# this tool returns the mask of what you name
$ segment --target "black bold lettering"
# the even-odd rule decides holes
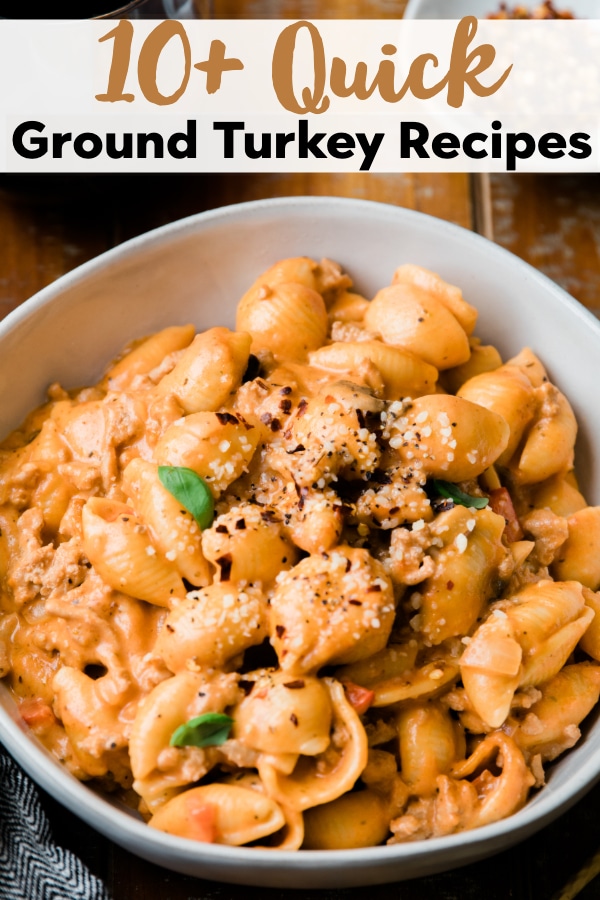
[[[28,159],[36,159],[40,158],[46,154],[48,149],[48,140],[44,137],[28,137],[28,142],[27,147],[23,141],[28,131],[32,131],[40,133],[44,131],[46,126],[42,123],[34,120],[29,120],[18,126],[13,133],[12,141],[14,150],[21,156]]]
[[[245,122],[213,122],[213,130],[219,131],[220,129],[224,134],[224,150],[223,157],[226,159],[232,159],[234,156],[234,134],[236,130],[245,130]]]
[[[400,155],[402,159],[410,159],[413,148],[421,159],[428,159],[431,157],[424,147],[429,138],[429,130],[423,123],[417,122],[401,122],[400,127]],[[416,136],[412,136],[412,131],[416,131]]]

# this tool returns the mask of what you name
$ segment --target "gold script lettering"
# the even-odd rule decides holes
[[[389,59],[383,59],[369,84],[368,65],[361,60],[355,65],[353,75],[348,75],[348,66],[342,58],[335,56],[332,61],[329,83],[332,94],[341,98],[353,96],[360,100],[366,100],[377,91],[384,102],[397,103],[410,91],[416,99],[429,99],[440,93],[447,87],[447,104],[455,108],[463,106],[466,86],[478,97],[487,97],[499,90],[508,78],[512,65],[492,84],[486,87],[478,78],[494,64],[496,51],[492,44],[485,44],[468,51],[477,33],[478,22],[474,16],[468,16],[459,21],[454,37],[448,70],[435,84],[425,85],[426,68],[438,69],[439,59],[432,53],[421,54],[412,61],[405,82],[396,90],[395,82],[395,63]],[[302,21],[286,27],[277,40],[272,61],[272,76],[274,88],[279,101],[285,109],[298,114],[325,112],[331,104],[326,92],[327,72],[324,43],[319,30],[313,23]],[[301,29],[307,29],[312,48],[312,88],[304,87],[301,92],[301,102],[296,96],[294,86],[294,59],[297,37]],[[386,56],[393,56],[398,50],[393,44],[385,44],[380,51]]]
[[[326,112],[330,102],[328,96],[323,96],[326,82],[326,69],[324,45],[320,33],[315,25],[307,21],[300,21],[285,28],[277,40],[272,61],[272,81],[278,100],[285,109],[298,114]],[[308,86],[302,89],[303,107],[296,99],[293,82],[294,56],[297,34],[306,27],[311,39],[313,52],[313,72],[314,76],[312,92]]]
[[[476,34],[478,26],[477,17],[469,16],[464,18],[458,23],[452,50],[450,66],[448,74],[448,105],[457,108],[461,107],[464,101],[465,84],[476,96],[486,97],[496,93],[505,82],[513,66],[508,67],[500,78],[491,85],[486,87],[479,82],[477,76],[481,74],[495,62],[496,50],[492,44],[483,44],[467,55],[469,46]],[[470,68],[477,58],[477,62],[473,69]]]

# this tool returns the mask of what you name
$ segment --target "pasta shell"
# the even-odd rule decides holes
[[[247,505],[242,508],[234,507],[216,518],[211,528],[205,530],[202,535],[202,545],[205,556],[214,566],[221,578],[235,582],[242,581],[270,585],[281,571],[289,570],[298,560],[298,551],[284,535],[281,524],[264,515],[261,507]],[[224,578],[220,560],[226,560],[226,578]]]
[[[508,444],[510,430],[508,424],[500,415],[463,398],[435,394],[418,398],[408,405],[400,416],[390,427],[390,447],[396,450],[400,460],[410,466],[418,461],[424,474],[454,482],[475,478],[496,461]]]
[[[243,589],[226,582],[220,582],[190,593],[187,597],[176,604],[167,617],[155,645],[155,653],[162,658],[170,670],[175,673],[185,670],[187,664],[203,667],[224,667],[228,661],[250,647],[261,643],[266,635],[267,603],[257,586],[248,585]]]
[[[528,379],[534,388],[540,387],[548,381],[547,373],[542,363],[529,347],[525,347],[514,357],[508,360],[506,365],[518,367]]]
[[[391,644],[366,659],[339,668],[336,672],[336,676],[341,682],[348,681],[367,687],[401,675],[413,669],[417,654],[417,641],[404,644]]]
[[[133,787],[143,799],[150,811],[155,811],[187,785],[204,777],[222,757],[218,748],[170,747],[170,740],[175,730],[191,719],[209,712],[221,712],[241,699],[236,675],[215,673],[210,676],[190,671],[182,671],[154,687],[139,705],[132,725],[129,746],[131,769],[135,778]]]
[[[455,766],[452,773],[455,779],[464,779],[479,771],[483,770],[473,783],[478,791],[478,802],[468,819],[462,823],[460,829],[480,827],[507,817],[522,807],[535,780],[527,766],[522,752],[512,738],[501,732],[496,731],[485,738],[476,747],[474,751],[466,761]],[[489,770],[501,764],[501,774],[494,777]]]
[[[524,720],[520,723],[513,735],[519,746],[531,754],[541,754],[543,760],[551,760],[573,745],[581,735],[577,727],[597,703],[600,695],[600,666],[587,662],[566,666],[541,688],[542,697],[533,704]]]
[[[155,460],[158,464],[188,467],[204,478],[216,497],[247,469],[260,439],[260,429],[250,425],[239,417],[229,413],[199,412],[183,417],[168,428],[157,443],[154,453]]]
[[[242,332],[233,332],[226,328],[216,327],[197,335],[171,372],[161,379],[157,387],[157,393],[162,396],[171,395],[175,397],[186,414],[202,411],[213,411],[226,404],[230,396],[239,386],[248,364],[251,340],[250,335]]]
[[[458,396],[477,404],[500,415],[509,424],[510,434],[506,448],[497,460],[498,465],[507,465],[518,446],[526,428],[533,419],[537,409],[537,400],[532,387],[525,375],[516,367],[507,365],[493,371],[477,375],[465,383],[458,392]]]
[[[329,315],[332,320],[347,323],[360,323],[363,319],[369,304],[368,300],[358,294],[348,291],[344,291],[338,296],[329,309]]]
[[[330,553],[307,557],[280,577],[271,601],[271,640],[283,669],[287,672],[301,674],[314,672],[326,664],[352,662],[369,656],[385,647],[395,616],[395,609],[392,585],[382,565],[365,550],[340,546]],[[307,617],[306,610],[311,610],[311,615]]]
[[[524,661],[520,682],[520,686],[524,687],[542,684],[555,675],[565,664],[576,646],[588,628],[594,616],[594,612],[591,608],[586,606],[575,620],[567,623],[555,633],[548,637],[544,643],[527,657]]]
[[[473,709],[486,725],[492,728],[500,727],[508,716],[513,698],[520,681],[523,651],[515,636],[512,624],[507,617],[496,617],[492,615],[477,630],[465,650],[460,661],[461,676],[466,693]]]
[[[304,840],[304,827],[303,816],[301,812],[280,806],[285,818],[285,824],[280,831],[268,835],[264,843],[258,845],[265,849],[288,850],[299,850]],[[258,775],[252,771],[242,775],[238,773],[223,779],[223,783],[231,783],[238,787],[264,793],[264,787]]]
[[[270,798],[258,792],[233,785],[215,782],[190,789],[172,799],[156,812],[148,824],[152,827],[181,837],[233,846],[239,846],[259,840],[281,829],[285,824],[285,817],[280,807]]]
[[[498,369],[502,364],[502,359],[497,349],[491,345],[482,345],[480,340],[476,338],[470,338],[470,344],[471,354],[469,359],[463,364],[447,370],[444,374],[443,385],[449,393],[456,394],[462,386],[470,379],[478,375]]]
[[[462,292],[459,288],[445,281],[434,272],[413,264],[406,264],[397,268],[392,279],[392,285],[399,284],[413,285],[433,296],[443,304],[454,316],[463,328],[467,335],[471,335],[477,321],[478,314],[476,308],[466,302],[463,297]]]
[[[296,283],[317,291],[319,290],[318,279],[318,262],[308,257],[291,257],[278,261],[258,277],[254,283],[254,287],[264,285],[271,287],[284,283]]]
[[[68,445],[60,431],[58,412],[55,412],[53,418],[46,419],[41,428],[39,433],[29,445],[29,459],[41,472],[50,473],[56,470],[57,466],[68,461],[70,457]],[[63,408],[63,403],[57,404],[54,409],[62,408],[64,413],[72,409],[71,404],[65,402]],[[101,427],[103,432],[103,421]]]
[[[436,792],[437,785],[437,777],[442,774],[447,774],[458,758],[464,758],[465,748],[465,740],[459,725],[452,719],[448,711],[438,703],[430,701],[421,705],[414,704],[406,706],[397,713],[396,720],[398,731],[402,779],[411,788],[411,793],[420,796],[429,796]]]
[[[161,751],[168,747],[173,731],[188,719],[188,709],[198,692],[204,687],[205,679],[196,673],[186,671],[162,682],[140,703],[131,731],[129,750],[133,775],[137,779],[144,779],[156,768]]]
[[[114,589],[160,606],[168,606],[171,600],[186,595],[183,583],[174,566],[156,553],[142,525],[127,505],[102,498],[90,498],[82,511],[83,545],[84,551],[96,571],[104,581]]]
[[[379,291],[373,299],[365,314],[364,323],[368,330],[380,334],[385,342],[412,352],[437,369],[444,370],[465,363],[471,354],[467,335],[456,318],[441,301],[434,296],[413,285],[399,283]]]
[[[374,692],[373,707],[387,707],[408,700],[414,700],[436,696],[459,678],[459,668],[457,663],[444,658],[439,658],[399,675],[370,685]]]
[[[562,546],[552,566],[552,574],[558,581],[577,581],[593,591],[600,589],[600,507],[586,507],[569,516],[567,520],[569,533],[566,541]]]
[[[252,337],[252,349],[254,353],[269,351],[278,359],[304,361],[310,351],[315,350],[325,342],[328,328],[328,318],[323,298],[316,291],[297,283],[285,283],[270,287],[264,284],[251,289],[242,299],[238,307],[236,322],[236,330],[250,333]]]
[[[525,442],[522,452],[511,464],[511,470],[514,478],[520,484],[534,484],[544,481],[557,473],[569,470],[573,467],[574,448],[577,431],[577,423],[571,407],[565,396],[552,385],[547,384],[537,389],[540,394],[541,405],[539,413],[526,435]]]
[[[438,373],[436,369],[415,355],[400,348],[384,344],[379,341],[359,341],[357,342],[337,342],[320,348],[309,355],[311,365],[327,369],[351,371],[359,366],[366,360],[370,360],[380,372],[385,384],[385,397],[390,400],[409,396],[414,397],[433,392]]]
[[[52,533],[57,533],[62,519],[65,514],[74,491],[73,487],[57,472],[51,472],[43,479],[36,489],[32,498],[33,504],[41,509],[44,520],[45,528]]]
[[[362,790],[357,792],[346,794],[328,803],[311,808],[304,813],[305,835],[303,849],[322,850],[336,850],[375,846],[382,843],[389,834],[389,811],[388,804],[382,796],[371,790]]]
[[[125,725],[119,718],[119,706],[108,705],[97,689],[98,683],[77,669],[64,665],[57,673],[53,682],[55,712],[62,722],[77,760],[88,777],[105,776],[110,770],[123,785],[128,781],[127,739],[125,735]]]
[[[532,493],[532,502],[535,508],[540,509],[548,508],[560,517],[568,517],[587,507],[587,502],[570,478],[559,474],[552,477],[535,488]]]
[[[503,724],[510,710],[513,695],[517,687],[535,686],[552,678],[563,666],[592,620],[593,610],[585,606],[581,585],[575,582],[558,583],[550,581],[541,581],[526,587],[508,601],[503,602],[476,631],[461,658],[460,664],[463,683],[472,707],[486,724],[494,728]]]
[[[163,329],[138,343],[108,369],[103,382],[108,390],[126,390],[130,388],[133,380],[136,376],[147,374],[157,367],[169,354],[185,348],[191,343],[195,333],[195,328],[192,324],[183,326],[174,326]]]
[[[442,548],[432,547],[429,553],[436,563],[435,572],[420,585],[420,630],[434,646],[451,637],[469,633],[481,613],[484,603],[492,597],[499,566],[507,554],[502,542],[505,520],[488,509],[471,510],[458,506],[439,515],[431,526],[432,532],[443,544]]]
[[[258,678],[249,694],[236,709],[234,715],[235,722],[233,735],[255,749],[273,754],[301,754],[307,756],[315,756],[325,751],[330,741],[330,731],[332,720],[332,703],[326,686],[317,678],[305,676],[297,680],[282,672],[271,671]]]
[[[134,507],[142,522],[150,531],[153,546],[164,556],[170,560],[179,574],[193,585],[199,587],[207,585],[211,581],[209,566],[202,552],[200,528],[193,517],[159,481],[157,465],[136,457],[127,467],[123,474],[123,486],[126,493],[132,498]]]
[[[267,793],[283,806],[300,811],[334,800],[351,789],[366,766],[368,755],[368,744],[366,734],[358,716],[346,698],[342,685],[333,679],[325,678],[324,682],[330,695],[333,711],[333,742],[324,753],[313,757],[301,756],[292,774],[285,777],[272,766],[259,762],[258,769]]]

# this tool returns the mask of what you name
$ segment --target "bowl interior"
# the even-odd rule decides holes
[[[0,326],[0,434],[5,435],[39,402],[51,380],[69,387],[93,383],[127,341],[170,324],[194,323],[199,329],[219,324],[233,325],[237,301],[260,272],[282,257],[302,255],[333,258],[344,266],[367,297],[389,282],[395,268],[406,261],[426,266],[462,288],[465,298],[481,311],[476,333],[486,342],[494,343],[506,359],[528,344],[542,359],[551,377],[570,399],[579,421],[578,462],[582,487],[590,503],[600,504],[600,480],[597,448],[600,444],[600,419],[595,412],[600,323],[552,282],[510,254],[474,234],[422,214],[373,203],[332,198],[294,198],[259,202],[224,208],[172,224],[122,245],[57,281],[10,315]],[[574,802],[600,775],[600,722],[588,726],[585,740],[554,766],[548,784],[518,815],[478,830],[433,841],[352,851],[279,853],[196,844],[152,831],[76,781],[24,732],[8,692],[0,685],[0,726],[6,746],[44,788],[111,838],[136,853],[177,870],[205,877],[260,885],[289,886],[292,870],[297,887],[339,887],[409,878],[472,861],[500,849],[529,834]],[[15,371],[20,377],[15,391]]]

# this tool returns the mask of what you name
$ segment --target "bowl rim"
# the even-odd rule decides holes
[[[31,776],[58,801],[107,837],[137,853],[158,861],[163,851],[200,870],[203,865],[237,863],[259,874],[277,868],[310,870],[316,874],[340,865],[347,871],[387,863],[386,870],[395,869],[385,880],[402,878],[402,863],[408,859],[421,860],[455,851],[457,860],[437,867],[447,869],[504,849],[540,829],[571,807],[600,779],[600,752],[569,774],[569,786],[556,789],[551,781],[520,810],[507,818],[472,830],[420,841],[346,850],[271,851],[267,849],[204,844],[166,834],[148,827],[135,813],[117,805],[79,781],[51,755],[19,719],[12,696],[4,685],[0,685],[0,696],[7,698],[9,709],[14,705],[14,716],[0,703],[0,722],[2,741],[7,749]],[[510,264],[552,295],[587,327],[591,326],[600,341],[600,323],[596,317],[548,277],[512,253],[469,229],[418,211],[374,201],[334,196],[290,196],[237,203],[198,213],[165,224],[125,241],[84,263],[49,284],[8,314],[0,323],[0,342],[17,327],[66,291],[93,277],[97,271],[144,251],[195,235],[199,237],[215,223],[226,224],[228,220],[256,214],[277,212],[307,216],[337,209],[345,214],[352,210],[407,223],[426,220],[438,235],[447,234],[474,242],[482,258],[510,260]],[[144,854],[131,847],[132,838],[144,844]],[[492,846],[497,838],[503,838],[499,847]]]

